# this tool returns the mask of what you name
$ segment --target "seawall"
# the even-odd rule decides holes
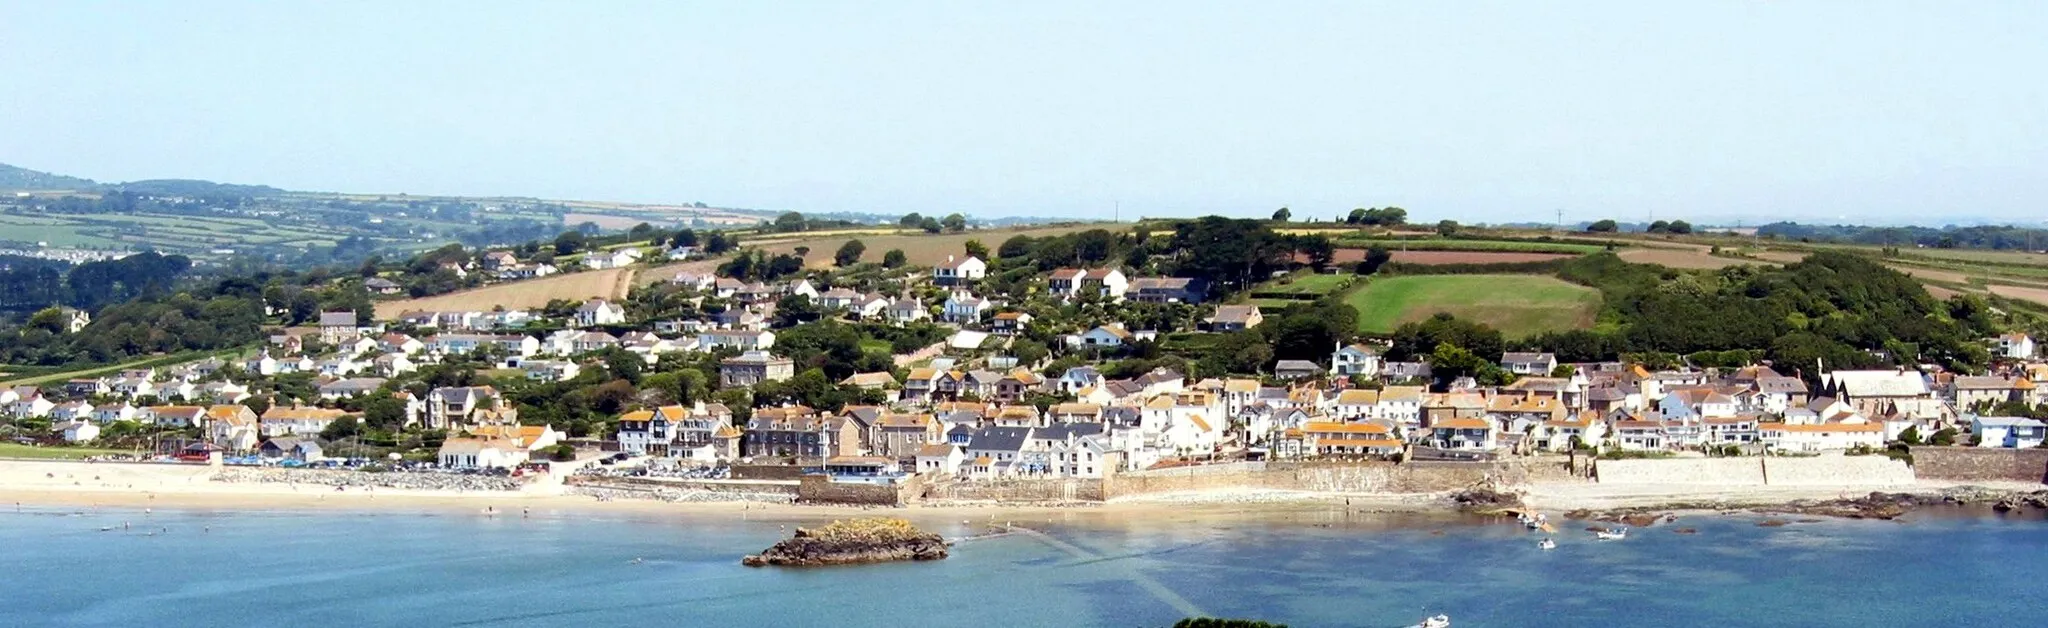
[[[1817,456],[1790,456],[1610,460],[1595,462],[1595,474],[1600,484],[1639,484],[1711,487],[1793,486],[1900,486],[1912,484],[1916,478],[1915,469],[1907,463],[1882,456],[1850,456],[1832,454]]]
[[[2003,481],[2048,483],[2048,449],[2022,449],[1915,446],[1911,450],[1918,477],[1934,480],[1961,481]]]

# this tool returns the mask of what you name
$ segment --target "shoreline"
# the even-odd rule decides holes
[[[1920,481],[1910,485],[1751,487],[1540,482],[1508,489],[1521,503],[1460,505],[1451,493],[1335,493],[1257,489],[1228,489],[1132,496],[1105,502],[938,502],[897,507],[731,499],[696,501],[596,497],[574,494],[555,477],[534,482],[519,490],[338,489],[325,485],[217,481],[210,478],[220,469],[199,466],[114,464],[55,461],[0,461],[0,504],[11,502],[18,507],[161,508],[193,509],[409,512],[519,516],[529,511],[550,516],[579,513],[661,514],[693,518],[806,520],[885,515],[918,520],[972,521],[1009,518],[1155,521],[1227,515],[1315,521],[1355,514],[1470,516],[1507,508],[1602,515],[1659,511],[1744,511],[1766,514],[1794,509],[1861,503],[1874,493],[1910,497],[1911,506],[1945,503],[1989,503],[2005,496],[2041,493],[2048,486],[2030,483],[1973,483]]]

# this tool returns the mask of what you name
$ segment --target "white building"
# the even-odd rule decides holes
[[[528,461],[528,450],[510,439],[465,437],[447,439],[438,452],[438,462],[442,467],[459,469],[470,468],[510,468]]]
[[[583,327],[618,324],[626,320],[624,307],[604,299],[594,299],[585,302],[579,307],[575,315],[577,325]]]
[[[974,256],[959,258],[949,255],[946,261],[935,266],[933,272],[934,283],[943,286],[960,285],[977,281],[985,277],[987,266],[985,262]]]

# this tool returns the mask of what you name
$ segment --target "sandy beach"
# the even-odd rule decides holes
[[[648,499],[601,499],[567,493],[558,477],[536,481],[517,491],[468,491],[383,488],[337,490],[331,486],[277,483],[230,483],[211,480],[217,469],[192,465],[39,461],[0,461],[0,504],[94,508],[164,508],[392,510],[518,516],[524,513],[656,513],[686,516],[811,519],[880,514],[949,521],[1054,518],[1167,520],[1216,516],[1270,515],[1316,519],[1332,513],[1450,513],[1453,509],[1445,494],[1356,494],[1247,489],[1155,494],[1129,497],[1105,503],[1029,504],[986,502],[955,502],[895,508],[737,501],[671,502]],[[1540,483],[1519,487],[1529,508],[1555,511],[1653,507],[1712,503],[1733,508],[1855,497],[1876,491],[1932,494],[1961,484],[1925,481],[1906,486],[1774,487],[1719,487],[1687,485]],[[2039,484],[1975,485],[1997,490],[2039,490]]]

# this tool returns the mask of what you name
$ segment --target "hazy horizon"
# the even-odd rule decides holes
[[[408,3],[0,3],[0,70],[15,81],[17,96],[0,100],[0,163],[105,181],[184,177],[303,190],[688,203],[807,212],[950,213],[1091,218],[1217,214],[1260,217],[1285,204],[1299,217],[1331,218],[1357,206],[1402,205],[1415,221],[1528,222],[1685,218],[1697,223],[1789,221],[1880,223],[2034,222],[2048,197],[2048,84],[2029,78],[2048,55],[2048,5],[2008,1],[1946,6],[1885,2],[1676,5],[1600,2],[1565,5],[1290,2],[1261,6],[1190,2],[961,4],[444,2]]]

